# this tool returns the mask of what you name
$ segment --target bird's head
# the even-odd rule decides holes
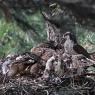
[[[76,36],[73,34],[75,33],[67,32],[64,34],[63,33],[63,38],[66,40],[71,40],[75,42],[73,43],[77,43]]]
[[[71,33],[70,32],[66,32],[63,36],[63,37],[65,40],[70,39],[71,35]]]

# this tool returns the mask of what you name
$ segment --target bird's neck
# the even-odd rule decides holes
[[[68,38],[64,44],[64,46],[65,52],[71,54],[72,50],[73,52],[74,41],[73,41],[69,39]]]
[[[71,48],[74,44],[74,41],[73,41],[69,39],[67,39],[65,43],[65,44],[70,46]]]

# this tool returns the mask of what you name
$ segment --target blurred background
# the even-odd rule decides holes
[[[64,5],[62,5],[58,2],[51,2],[48,0],[29,0],[31,1],[27,3],[26,4],[27,0],[22,0],[22,2],[21,4],[19,0],[5,0],[3,3],[2,0],[0,2],[0,58],[1,58],[11,53],[21,53],[26,51],[30,51],[31,48],[35,46],[39,43],[43,42],[47,40],[46,37],[47,37],[45,28],[45,20],[41,12],[43,11],[51,14],[53,19],[52,21],[60,21],[56,24],[59,24],[58,28],[61,28],[61,31],[66,30],[68,28],[70,28],[75,34],[77,38],[79,44],[80,44],[89,52],[95,52],[95,30],[94,28],[95,22],[93,19],[89,19],[89,15],[88,18],[86,20],[82,19],[80,18],[82,17],[77,17],[75,14],[71,13],[72,11],[70,8],[68,12],[68,6],[61,7]],[[67,4],[68,3],[72,1],[70,1],[68,0]],[[72,2],[73,4],[77,4],[73,2]],[[64,0],[65,4],[66,2]],[[28,5],[28,10],[27,8]],[[56,1],[58,0],[54,0]],[[90,10],[89,12],[91,12]],[[11,21],[10,19],[11,17]],[[33,7],[30,7],[31,6]]]
[[[34,27],[38,34],[38,36],[33,35],[31,32],[31,30],[25,30],[28,32],[23,32],[23,29],[20,28],[15,21],[9,22],[6,21],[4,17],[1,16],[0,19],[0,55],[1,59],[2,57],[7,55],[11,53],[19,53],[27,51],[31,51],[30,50],[32,47],[37,45],[37,44],[46,40],[46,35],[44,22],[42,16],[38,11],[37,13],[33,14],[35,15],[29,16],[27,18],[30,24]]]

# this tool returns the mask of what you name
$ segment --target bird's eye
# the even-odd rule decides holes
[[[54,60],[52,60],[52,63],[54,63]]]

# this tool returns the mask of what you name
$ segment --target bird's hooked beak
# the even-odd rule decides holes
[[[62,35],[64,36],[62,37],[65,42],[67,40],[66,36]]]

